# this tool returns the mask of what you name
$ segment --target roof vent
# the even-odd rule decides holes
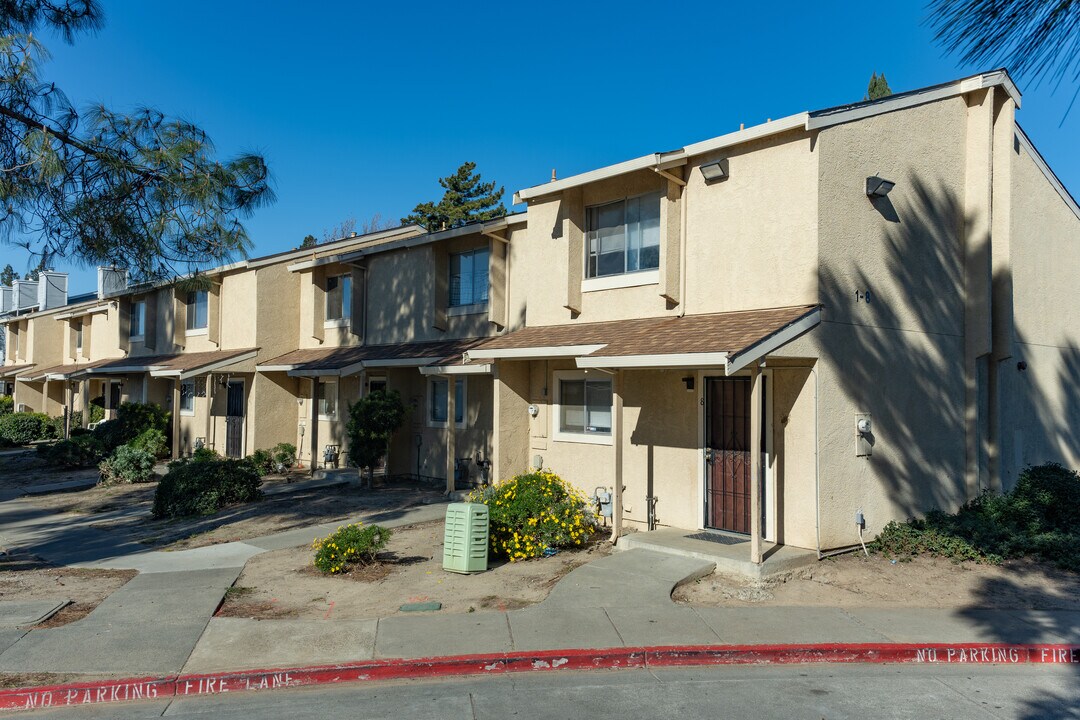
[[[38,285],[38,308],[43,311],[67,305],[68,291],[68,273],[49,271],[40,271]]]
[[[97,292],[98,299],[103,299],[109,296],[121,293],[127,289],[127,271],[121,268],[109,267],[98,267]]]
[[[14,310],[19,311],[36,309],[38,302],[38,281],[17,280],[13,282],[13,290]]]

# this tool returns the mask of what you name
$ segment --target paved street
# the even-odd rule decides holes
[[[689,719],[771,718],[820,720],[914,718],[984,719],[989,718],[1080,718],[1080,694],[1074,669],[1054,667],[790,666],[674,669],[588,673],[564,672],[426,682],[418,681],[271,691],[260,693],[25,713],[26,718],[112,718],[130,720],[159,717],[192,718],[247,718],[299,720],[336,717],[358,719],[393,718],[455,720],[522,718],[587,718],[591,720],[663,717]]]

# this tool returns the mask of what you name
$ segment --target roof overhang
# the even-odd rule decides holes
[[[797,338],[821,323],[821,308],[817,307],[796,321],[765,337],[756,343],[729,357],[725,362],[725,373],[729,375],[764,357]]]
[[[58,321],[64,320],[68,320],[80,317],[108,312],[109,308],[109,304],[104,304],[60,314],[53,318]]]
[[[811,131],[908,108],[990,87],[1001,87],[1019,108],[1021,103],[1021,95],[1006,70],[996,70],[943,84],[894,95],[872,102],[865,102],[812,112],[802,112],[689,145],[676,150],[644,156],[518,191],[513,196],[514,204],[558,194],[566,190],[602,180],[644,170],[658,171],[687,164],[692,157],[728,148],[759,139],[797,130]]]
[[[184,369],[174,369],[162,368],[150,370],[151,377],[160,378],[176,378],[181,380],[196,377],[222,369],[253,358],[257,355],[258,350],[252,350],[247,352],[227,358],[212,361],[203,365]]]
[[[482,375],[491,374],[493,370],[493,364],[475,364],[433,366],[421,367],[420,372],[423,376],[462,375]]]
[[[565,358],[575,358],[591,354],[603,348],[606,344],[584,344],[580,345],[550,346],[542,346],[523,348],[492,349],[488,350],[479,349],[467,351],[464,356],[466,362],[473,362],[477,360],[531,360]]]
[[[579,368],[600,369],[614,369],[635,368],[639,369],[658,368],[690,368],[727,367],[728,353],[719,352],[717,353],[696,353],[612,356],[589,356],[576,358],[576,363]]]

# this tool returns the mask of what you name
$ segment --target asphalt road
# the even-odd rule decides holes
[[[410,681],[369,685],[325,686],[147,703],[19,713],[23,718],[114,718],[121,720],[152,718],[245,718],[302,720],[320,718],[383,718],[457,720],[524,718],[586,718],[590,720],[647,718],[724,720],[728,718],[805,718],[816,720],[914,718],[1080,718],[1080,686],[1077,669],[1066,667],[896,666],[779,666],[775,667],[723,667],[582,673],[541,673],[432,682]]]

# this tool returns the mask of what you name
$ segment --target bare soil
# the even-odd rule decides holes
[[[442,603],[442,613],[465,613],[488,609],[511,610],[543,601],[557,581],[573,569],[611,552],[604,542],[576,551],[562,551],[553,557],[512,563],[500,561],[490,562],[488,572],[464,575],[442,570],[443,522],[437,521],[396,529],[377,564],[342,575],[325,575],[313,567],[313,550],[307,546],[265,553],[251,558],[218,612],[219,616],[252,618],[349,619],[372,619],[400,614],[402,604],[432,601]]]
[[[892,561],[880,555],[851,554],[824,560],[806,570],[782,578],[756,583],[719,574],[714,574],[678,588],[672,596],[677,602],[709,606],[736,606],[757,605],[780,606],[883,607],[1034,609],[1042,610],[1059,609],[1080,610],[1080,576],[1043,564],[1027,561],[1011,561],[999,566],[971,563],[956,563],[942,558],[918,557],[910,561]]]
[[[58,468],[45,464],[33,450],[22,452],[0,453],[0,490],[24,490],[32,486],[65,482],[75,480],[90,480],[96,482],[100,476],[97,468],[80,468],[72,469]]]
[[[268,495],[259,501],[231,506],[211,515],[157,521],[150,515],[157,483],[133,485],[98,486],[77,492],[59,493],[28,498],[33,504],[61,513],[104,516],[92,527],[113,531],[152,549],[185,549],[253,538],[316,524],[339,521],[365,513],[390,512],[441,500],[443,495],[436,489],[408,484],[383,485],[370,490],[346,483],[330,486],[303,488],[300,480],[292,482],[281,476],[270,476],[262,487],[286,485],[286,491]],[[297,488],[292,492],[288,487],[295,484]]]
[[[122,586],[138,573],[134,570],[87,569],[52,566],[31,555],[0,555],[0,600],[28,600],[66,598],[73,601],[36,628],[58,627],[86,616],[113,592]]]

